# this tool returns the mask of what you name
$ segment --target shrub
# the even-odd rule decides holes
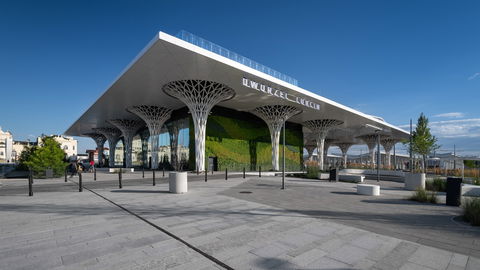
[[[464,216],[465,220],[469,221],[472,225],[476,226],[480,226],[480,198],[476,197],[478,198],[465,199],[463,205],[464,212]]]
[[[319,170],[317,166],[310,166],[306,168],[308,169],[307,170],[306,177],[310,179],[318,179],[318,176]]]
[[[425,189],[419,188],[411,195],[410,200],[421,202],[424,202],[437,203],[438,199],[436,193],[437,192],[427,192]]]
[[[440,178],[434,178],[433,180],[429,180],[425,182],[426,190],[427,190],[439,192],[445,192],[446,190],[446,181]]]

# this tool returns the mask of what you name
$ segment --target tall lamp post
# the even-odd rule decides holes
[[[381,181],[380,180],[380,171],[379,173],[380,167],[380,161],[381,157],[380,152],[380,136],[379,131],[381,130],[375,130],[375,132],[377,136],[377,182]]]
[[[285,167],[286,163],[285,154],[285,128],[286,118],[284,118],[283,121],[283,146],[282,150],[283,154],[283,158],[282,175],[282,188],[284,191],[285,187]]]

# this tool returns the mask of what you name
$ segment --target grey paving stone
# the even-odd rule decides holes
[[[421,265],[435,269],[446,269],[450,263],[453,253],[449,252],[430,247],[420,246],[412,256],[407,260],[416,264]]]
[[[354,265],[361,261],[363,259],[367,257],[368,253],[365,249],[359,248],[355,246],[351,245],[345,245],[340,248],[328,254],[327,256],[336,260],[339,261],[343,262],[347,264]]]
[[[308,269],[350,269],[353,267],[349,265],[339,261],[326,257],[321,257],[320,259],[316,260],[307,266]]]

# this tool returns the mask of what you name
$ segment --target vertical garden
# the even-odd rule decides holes
[[[223,170],[240,171],[244,168],[248,171],[256,171],[261,166],[263,171],[267,171],[272,169],[271,159],[272,157],[271,150],[272,152],[269,129],[264,121],[250,113],[237,111],[217,106],[213,108],[211,115],[208,119],[206,131],[206,168],[209,168],[209,161],[212,162],[212,158],[216,158],[216,170]],[[287,122],[286,127],[286,147],[285,151],[286,163],[286,170],[293,171],[301,170],[302,166],[303,146],[303,139],[302,126],[298,124]],[[193,170],[195,166],[194,135],[193,126],[193,122],[190,120],[190,146],[189,167]],[[280,139],[280,167],[282,163],[282,148],[283,136]]]

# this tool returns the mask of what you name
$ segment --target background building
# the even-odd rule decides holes
[[[61,149],[66,153],[68,159],[69,158],[76,157],[77,155],[77,146],[78,142],[72,137],[61,135],[50,135],[56,141],[60,144]],[[41,145],[42,141],[42,137],[37,137],[37,145]]]
[[[0,163],[12,163],[13,138],[11,132],[7,131],[4,132],[0,126]]]

